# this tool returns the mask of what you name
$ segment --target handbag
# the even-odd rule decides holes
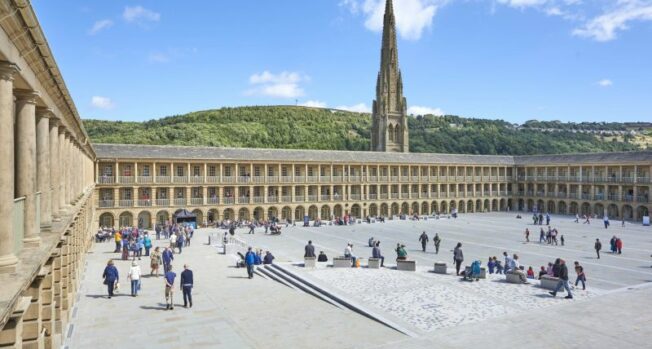
[[[104,285],[108,285],[108,282],[105,278],[103,282]]]

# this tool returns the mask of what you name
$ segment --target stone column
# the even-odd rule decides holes
[[[0,226],[0,273],[11,273],[15,271],[18,260],[14,254],[14,247],[15,239],[13,223],[14,195],[14,123],[13,100],[13,74],[18,71],[18,67],[11,63],[2,61],[0,64],[0,158],[3,164],[0,168],[0,217],[7,217]]]
[[[59,188],[59,203],[60,215],[63,215],[67,213],[69,206],[67,205],[66,194],[66,186],[65,184],[67,180],[67,166],[66,157],[65,126],[58,126],[58,154],[57,156],[59,165],[58,167],[59,169],[58,174],[59,180],[57,184]]]
[[[15,153],[16,159],[16,197],[25,197],[24,206],[24,237],[23,241],[25,247],[36,247],[40,245],[38,218],[36,215],[36,188],[37,173],[36,164],[37,160],[36,149],[36,115],[35,115],[37,92],[29,90],[16,90],[16,136],[17,136]]]
[[[50,156],[50,175],[51,197],[50,196],[52,219],[54,221],[60,221],[60,198],[59,200],[60,192],[59,182],[60,178],[59,143],[58,136],[59,123],[57,119],[53,117],[49,118],[50,124],[49,136],[50,150],[49,148]]]
[[[37,124],[36,136],[37,136],[36,142],[37,156],[37,190],[41,193],[40,200],[40,226],[42,230],[51,231],[52,216],[51,211],[51,196],[50,173],[50,144],[49,137],[50,133],[49,120],[51,114],[51,110],[46,108],[38,108],[36,114],[38,119]]]
[[[72,163],[71,152],[71,136],[69,132],[65,132],[64,145],[63,161],[65,165],[65,176],[64,180],[65,196],[65,200],[67,208],[71,208],[71,196],[72,198],[71,191],[72,193],[71,184],[71,177],[72,173],[71,168]]]

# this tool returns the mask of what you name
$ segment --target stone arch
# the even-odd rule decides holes
[[[638,206],[636,210],[636,219],[638,220],[642,220],[642,217],[647,216],[649,216],[649,211],[647,207],[642,205],[640,206]]]
[[[325,220],[331,220],[331,211],[330,206],[326,205],[323,205],[321,208],[321,218]]]
[[[399,213],[399,204],[397,203],[392,203],[391,208],[391,214],[392,216],[400,214]]]
[[[503,199],[500,199],[500,205],[499,207],[500,211],[506,211],[506,201],[503,197]]]
[[[414,214],[419,215],[420,209],[419,211],[419,206],[418,202],[413,202],[411,206],[411,214]]]
[[[421,214],[424,215],[428,215],[430,212],[429,207],[429,203],[425,201],[423,201],[421,207]]]
[[[141,211],[138,215],[138,228],[141,229],[152,229],[151,222],[151,213],[148,211]]]
[[[534,200],[532,199],[528,199],[527,202],[527,210],[525,210],[529,212],[533,211],[534,205]]]
[[[209,224],[217,222],[219,219],[219,212],[218,210],[213,208],[214,209],[209,209],[207,216],[207,220]]]
[[[548,213],[556,213],[556,211],[555,206],[556,206],[554,201],[553,200],[549,200],[546,207]]]
[[[591,207],[589,203],[587,202],[583,202],[580,208],[580,214],[583,215],[588,215],[592,214]]]
[[[394,129],[394,141],[398,143],[399,142],[401,141],[401,126],[397,124]]]
[[[157,224],[165,225],[170,219],[170,215],[169,215],[168,211],[162,210],[156,213],[156,220]]]
[[[474,200],[469,200],[468,199],[467,204],[466,212],[471,213],[475,212]]]
[[[388,128],[388,131],[389,141],[394,141],[394,128],[392,124],[390,124]]]
[[[438,201],[432,201],[431,205],[431,209],[430,212],[433,213],[438,213],[439,211],[439,206],[437,202]]]
[[[466,203],[462,200],[460,200],[457,207],[458,207],[458,212],[461,213],[466,213]]]
[[[292,209],[288,206],[286,206],[282,208],[281,214],[281,218],[282,220],[286,220],[291,219],[292,215]]]
[[[341,205],[339,204],[338,204],[334,206],[333,211],[334,216],[341,218],[343,217],[343,210]]]
[[[624,204],[622,208],[622,218],[626,220],[633,220],[634,218],[634,211],[631,205],[627,204]]]
[[[570,203],[569,208],[569,213],[573,215],[575,214],[579,214],[579,208],[578,203],[573,201],[573,202]]]
[[[618,218],[620,217],[619,213],[619,209],[617,205],[615,204],[610,204],[607,209],[608,211],[608,216],[611,218]]]
[[[232,221],[236,219],[235,212],[232,208],[226,208],[224,211],[222,216],[224,220],[230,220]]]
[[[203,211],[199,209],[196,209],[191,212],[196,215],[196,222],[198,226],[202,226],[200,225],[203,224],[204,220],[204,216]]]
[[[238,211],[238,220],[250,220],[250,213],[249,211],[245,206]]]
[[[255,208],[253,214],[254,220],[259,221],[264,220],[265,218],[265,211],[262,206],[261,208],[260,206]]]
[[[305,208],[302,206],[298,206],[295,208],[295,212],[294,219],[297,221],[303,221],[305,214]]]
[[[477,199],[475,205],[475,212],[483,212],[483,203],[481,199]],[[487,202],[489,201],[488,199]]]
[[[122,227],[133,227],[133,216],[131,212],[125,211],[120,214],[119,219],[119,226]]]
[[[278,219],[279,215],[278,214],[278,208],[274,206],[272,206],[268,208],[268,210],[267,217],[270,221]]]
[[[317,220],[319,217],[319,210],[317,206],[315,205],[311,205],[308,210],[308,215],[310,220]]]
[[[410,208],[408,203],[406,202],[404,202],[401,206],[401,214],[409,214],[409,208]]]
[[[518,206],[517,210],[520,211],[524,211],[525,209],[525,204],[523,199],[518,199]]]
[[[593,210],[594,214],[598,215],[599,216],[603,216],[604,214],[604,205],[601,203],[596,203]]]
[[[542,212],[544,211],[546,206],[544,200],[540,199],[537,202],[537,212]]]
[[[442,201],[441,204],[441,214],[447,214],[449,211],[448,207],[448,203],[446,201]]]
[[[355,218],[361,218],[361,214],[362,214],[360,205],[358,204],[352,204],[350,212],[351,212],[351,216]]]
[[[451,200],[449,204],[449,210],[452,211],[452,210],[457,208],[458,207],[456,202],[453,200]]]
[[[369,216],[373,216],[372,217],[378,216],[378,208],[376,204],[370,204],[369,209]]]
[[[485,212],[489,212],[493,210],[491,209],[497,206],[494,205],[498,202],[497,201],[496,199],[493,199],[494,204],[492,206],[492,201],[488,200],[490,199],[485,199],[484,201],[484,205],[483,209]]]
[[[99,223],[100,227],[115,227],[114,222],[115,224],[115,218],[113,214],[109,212],[104,212],[106,213],[101,214],[99,218]]]
[[[560,201],[558,204],[558,213],[563,215],[568,213],[568,209],[567,205],[565,201]]]
[[[380,215],[383,216],[389,216],[389,205],[386,203],[382,203],[380,207]]]

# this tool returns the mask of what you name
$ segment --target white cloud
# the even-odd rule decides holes
[[[148,59],[150,62],[157,63],[166,63],[170,61],[170,57],[166,54],[161,52],[154,52],[149,55]]]
[[[652,20],[652,1],[630,0],[619,0],[616,7],[607,11],[601,15],[590,20],[584,26],[573,31],[573,35],[592,39],[601,42],[610,41],[616,39],[618,32],[629,29],[628,23],[635,21],[648,21]]]
[[[113,109],[115,105],[111,99],[107,97],[99,96],[93,96],[91,100],[91,105],[96,108],[106,110]]]
[[[432,25],[434,17],[439,9],[451,0],[401,0],[393,2],[397,29],[402,38],[410,40],[419,40],[424,30],[429,29]],[[341,0],[340,6],[347,7],[351,13],[355,15],[361,13],[365,16],[365,28],[376,32],[382,31],[385,8],[385,0]]]
[[[431,114],[432,115],[439,116],[444,115],[444,111],[443,110],[439,108],[435,108],[420,106],[412,106],[408,108],[407,113],[410,115],[427,115]]]
[[[543,5],[549,2],[548,0],[498,0],[498,3],[512,7],[518,8],[535,7]]]
[[[354,112],[363,113],[370,113],[372,112],[371,107],[368,106],[364,103],[359,103],[359,104],[348,106],[343,105],[335,107],[334,109],[336,109]]]
[[[303,89],[299,84],[303,82],[309,81],[309,77],[296,72],[289,72],[285,71],[278,74],[275,74],[265,70],[264,72],[251,75],[249,79],[249,84],[255,86],[244,93],[247,95],[259,95],[276,98],[296,98],[306,95]]]
[[[160,13],[158,13],[140,6],[126,6],[123,12],[122,16],[125,21],[130,22],[140,23],[149,22],[158,22],[160,19]]]
[[[92,27],[89,31],[89,35],[94,35],[103,30],[109,28],[114,24],[112,20],[107,19],[103,19],[103,20],[96,21]]]
[[[310,100],[300,104],[300,105],[305,107],[320,108],[326,108],[327,106],[328,105],[324,102],[316,100]]]
[[[613,82],[611,80],[607,79],[603,79],[597,82],[597,84],[598,86],[603,87],[609,87],[613,85]]]

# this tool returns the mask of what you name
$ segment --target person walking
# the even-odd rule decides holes
[[[435,247],[435,251],[437,255],[438,254],[441,242],[441,238],[439,236],[437,232],[435,236],[433,239]]]
[[[540,231],[539,243],[544,243],[542,242],[546,241],[546,239],[545,232],[543,228],[541,228]]]
[[[617,237],[615,242],[617,251],[618,254],[622,254],[623,243],[621,239]]]
[[[152,243],[148,233],[145,233],[143,240],[143,242],[145,250],[145,256],[150,256],[150,250],[152,246]]]
[[[613,254],[616,254],[617,250],[616,243],[616,236],[614,235],[610,240],[610,249]]]
[[[595,241],[594,248],[595,250],[597,255],[597,259],[600,259],[600,252],[602,248],[602,245],[599,239],[600,238],[596,238],[596,243]]]
[[[461,265],[464,259],[463,254],[461,241],[460,243],[459,241],[454,250],[454,259],[456,270],[456,275],[459,275]]]
[[[174,259],[173,253],[171,249],[167,247],[166,247],[162,254],[162,258],[164,269],[164,273],[168,272],[171,266],[171,263]]]
[[[134,260],[128,274],[128,278],[131,282],[131,293],[132,297],[136,297],[140,288],[141,269],[137,262],[135,261]]]
[[[114,290],[116,285],[119,281],[119,274],[117,269],[114,265],[112,258],[107,263],[102,276],[104,280],[104,284],[107,285],[108,295],[109,300],[114,294]]]
[[[154,275],[155,274],[158,278],[159,268],[159,267],[161,263],[161,254],[159,250],[159,247],[156,247],[150,256],[150,266],[151,268],[150,275]]]
[[[121,250],[122,244],[122,235],[120,231],[116,231],[114,235],[115,248],[114,252],[118,254]]]
[[[167,272],[166,271],[164,279],[165,283],[165,288],[166,310],[174,310],[173,295],[174,291],[173,290],[174,282],[177,274],[172,271],[172,266],[170,265]]]
[[[575,271],[577,275],[577,277],[575,283],[575,287],[577,287],[579,282],[583,283],[582,284],[582,289],[585,290],[586,288],[586,278],[585,273],[582,266],[580,265],[578,261],[574,262]]]
[[[569,280],[568,275],[568,269],[564,260],[560,258],[559,271],[559,281],[554,291],[549,292],[554,298],[556,295],[563,287],[567,293],[566,299],[572,299],[573,297],[570,288],[568,280]]]
[[[419,240],[421,243],[422,247],[422,251],[425,252],[426,252],[426,247],[427,243],[429,240],[429,238],[425,231],[423,231],[419,238]]]
[[[182,248],[184,247],[185,239],[185,234],[182,232],[181,231],[178,235],[176,244],[180,255],[182,252]]]
[[[180,284],[181,290],[183,294],[184,307],[188,307],[192,308],[193,303],[192,302],[192,289],[194,285],[193,274],[188,265],[184,263],[184,270],[181,274]]]
[[[525,233],[526,242],[530,242],[529,241],[530,232],[528,228],[526,228]]]
[[[245,255],[245,262],[249,279],[252,279],[254,275],[255,255],[256,254],[252,251],[252,247],[248,247],[248,251]]]
[[[255,227],[256,227],[254,223],[252,221],[249,225],[249,230],[248,234],[255,234]]]
[[[311,240],[310,240],[304,249],[304,257],[315,257],[315,250]]]

